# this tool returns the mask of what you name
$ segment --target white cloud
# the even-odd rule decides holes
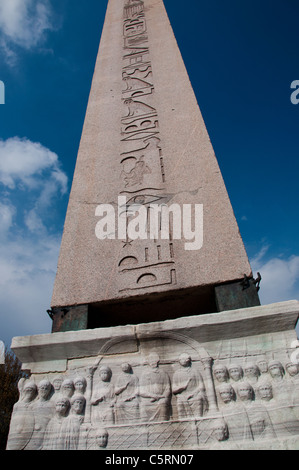
[[[1,300],[0,321],[0,339],[5,341],[8,347],[12,337],[50,332],[51,324],[46,312],[50,305],[60,245],[62,227],[55,227],[55,231],[51,230],[48,220],[49,213],[53,215],[60,199],[67,191],[67,177],[60,167],[58,156],[39,143],[32,142],[27,139],[12,138],[5,141],[0,141],[0,187],[3,197],[0,206],[0,296]]]
[[[43,146],[39,143],[35,143],[25,138],[14,137],[7,140],[0,140],[0,182],[9,188],[14,189],[16,185],[21,183],[30,189],[37,185],[41,185],[41,181],[36,176],[41,176],[44,170],[52,170],[52,178],[60,182],[61,189],[65,191],[65,176],[61,171],[59,167],[58,156]]]
[[[45,41],[47,31],[54,29],[54,24],[51,6],[49,0],[0,0],[0,21],[1,43],[3,53],[8,63],[14,65],[16,58],[15,46],[23,48],[28,50],[42,45]]]
[[[251,265],[254,272],[260,272],[262,277],[261,288],[259,292],[261,301],[264,304],[268,304],[282,301],[293,300],[299,300],[299,256],[294,255],[287,258],[279,257],[267,258],[268,246],[263,246],[259,253],[251,260]]]
[[[3,234],[6,234],[8,230],[12,227],[13,223],[13,219],[15,215],[15,207],[13,206],[9,203],[4,203],[0,202],[0,237],[2,233]]]

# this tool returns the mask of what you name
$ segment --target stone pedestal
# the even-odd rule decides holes
[[[83,450],[94,449],[130,450],[260,449],[299,449],[299,386],[297,338],[295,328],[299,313],[299,301],[291,301],[282,303],[153,323],[14,338],[11,347],[23,364],[23,369],[30,372],[30,377],[19,384],[20,397],[14,408],[7,449]]]

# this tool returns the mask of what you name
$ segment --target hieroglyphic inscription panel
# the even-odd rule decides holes
[[[147,212],[147,221],[151,221],[151,210],[150,205],[155,204],[159,205],[166,204],[168,200],[165,189],[166,177],[164,167],[164,158],[162,144],[159,131],[159,119],[155,101],[155,91],[145,11],[143,1],[126,1],[124,5],[123,24],[123,40],[122,87],[121,149],[120,162],[120,195],[126,197],[126,206],[127,224],[134,215],[130,214],[129,207],[144,206]],[[129,238],[124,242],[118,266],[119,280],[119,292],[132,292],[152,287],[176,284],[176,272],[174,250],[172,239],[171,227],[169,227],[169,240],[160,240],[150,237],[149,231],[146,240],[130,240]]]

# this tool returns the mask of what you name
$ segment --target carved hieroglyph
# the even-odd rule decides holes
[[[150,55],[150,51],[144,2],[140,1],[126,3],[124,9],[123,32],[123,55],[122,74],[123,88],[122,92],[123,112],[121,122],[121,150],[120,163],[122,167],[121,176],[124,184],[119,195],[126,196],[128,207],[134,204],[144,206],[148,213],[148,220],[150,220],[150,204],[167,203],[166,176],[164,166],[162,145],[159,127],[159,116],[155,106],[154,89],[154,80]],[[141,251],[139,244],[132,240],[125,243],[119,261],[119,280],[121,292],[133,292],[150,287],[156,287],[169,284],[176,284],[176,274],[173,243],[173,235],[169,226],[169,242],[162,242],[148,237],[148,242],[143,244]],[[131,217],[127,214],[129,224]]]
[[[299,380],[298,351],[294,345],[295,333],[292,329],[299,312],[298,301],[283,304],[201,316],[136,326],[44,335],[29,340],[28,350],[24,350],[24,339],[16,340],[14,347],[17,354],[36,358],[36,363],[31,363],[32,375],[26,380],[22,379],[19,385],[20,397],[14,408],[7,449],[57,450],[122,449],[299,449]],[[61,367],[60,362],[50,358],[59,348],[49,348],[48,344],[59,341],[63,346],[65,366]],[[247,324],[246,337],[243,330]]]

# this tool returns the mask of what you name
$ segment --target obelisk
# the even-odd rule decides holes
[[[50,314],[53,319],[53,333],[13,339],[11,347],[29,375],[19,382],[19,399],[13,410],[7,446],[8,450],[110,450],[115,458],[118,452],[148,450],[154,465],[159,451],[179,450],[179,456],[167,452],[171,463],[187,464],[199,450],[299,450],[299,343],[294,329],[299,316],[299,301],[292,301],[260,306],[257,290],[260,278],[254,279],[215,155],[163,5],[162,0],[109,0],[106,18],[93,80],[66,218]]]
[[[66,218],[52,302],[53,331],[124,324],[128,321],[136,323],[256,305],[260,302],[255,289],[244,289],[240,281],[253,276],[230,202],[210,140],[162,1],[129,1],[109,0],[108,8],[93,79]],[[149,205],[179,205],[183,216],[183,207],[201,205],[203,209],[202,228],[197,227],[197,240],[186,250],[186,239],[170,227],[168,240],[155,239],[135,240],[115,237],[100,241],[94,232],[100,219],[96,214],[97,206],[112,205],[117,209],[118,199],[126,201],[125,206],[140,204],[150,213]],[[224,291],[217,295],[217,287],[225,284]]]

